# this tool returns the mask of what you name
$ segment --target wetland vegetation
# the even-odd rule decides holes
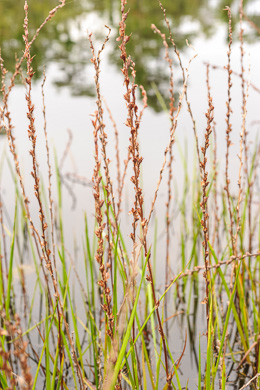
[[[260,147],[259,138],[253,139],[250,132],[259,123],[256,111],[253,124],[247,121],[251,93],[259,94],[256,81],[250,78],[252,64],[245,55],[246,40],[258,40],[258,18],[246,13],[251,1],[219,1],[214,6],[206,1],[81,1],[51,0],[44,2],[10,1],[0,3],[3,19],[0,30],[2,47],[0,61],[1,83],[0,125],[7,148],[0,161],[0,312],[0,389],[166,389],[260,389],[260,215],[259,182]],[[71,148],[71,136],[61,159],[50,146],[48,130],[48,107],[46,103],[46,74],[51,61],[56,61],[62,69],[63,78],[55,81],[58,86],[68,85],[74,94],[94,96],[96,105],[91,117],[93,146],[85,152],[93,155],[93,169],[91,182],[80,175],[64,176],[62,168]],[[211,16],[213,12],[225,23],[227,41],[221,69],[208,62],[203,67],[207,105],[203,133],[198,132],[193,107],[189,99],[189,76],[196,54],[189,42],[196,32],[180,31],[185,19],[198,21],[203,35],[213,34]],[[144,193],[142,171],[144,160],[140,135],[147,105],[156,111],[164,110],[168,117],[168,138],[160,164],[153,174],[158,176],[157,184],[149,198]],[[121,128],[115,121],[107,100],[103,98],[101,77],[106,50],[109,58],[121,75],[124,92],[120,98],[125,107],[124,132],[128,132],[127,156],[123,160],[120,146]],[[92,198],[91,209],[82,214],[84,229],[74,234],[65,223],[64,196],[69,193],[73,197],[73,184],[90,187]],[[185,150],[178,153],[177,137],[183,110],[188,113],[190,120],[189,142],[194,146],[194,159],[191,170]],[[221,94],[226,103],[222,116],[224,125],[216,123],[213,83],[218,72],[224,72],[227,84]],[[106,26],[96,36],[90,31],[78,34],[82,16],[93,11],[107,18]],[[11,101],[18,85],[23,88],[27,126],[14,125],[15,108]],[[24,170],[17,131],[27,138],[30,169]],[[34,107],[34,88],[41,79],[41,109]],[[164,182],[166,202],[159,211],[155,208]],[[239,42],[239,64],[232,68],[233,46]],[[157,214],[163,214],[163,235],[158,234]],[[240,93],[239,108],[234,108],[233,88]],[[46,158],[44,167],[38,163],[43,150]],[[182,171],[175,168],[178,155],[181,160]],[[76,241],[73,252],[68,239]],[[43,119],[40,127],[37,117],[40,113]],[[111,142],[114,155],[109,155]],[[94,82],[84,76],[88,72]],[[233,112],[239,116],[239,126]],[[21,8],[25,13],[20,21]],[[203,96],[198,89],[198,100]],[[10,29],[10,20],[16,21]],[[8,177],[8,186],[2,178]]]

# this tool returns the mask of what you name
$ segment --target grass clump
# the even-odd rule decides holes
[[[186,69],[175,43],[167,13],[159,1],[167,33],[163,33],[153,24],[152,30],[161,36],[169,72],[169,137],[158,173],[158,181],[150,205],[145,203],[141,178],[143,158],[140,145],[140,132],[144,111],[148,104],[145,89],[136,84],[136,65],[127,52],[127,44],[131,38],[126,32],[128,12],[126,0],[121,0],[121,15],[118,40],[125,92],[122,98],[126,106],[125,125],[129,132],[129,144],[123,169],[120,162],[119,133],[111,112],[101,94],[100,78],[102,54],[109,42],[111,29],[107,26],[107,34],[100,49],[96,50],[91,32],[87,37],[90,45],[96,91],[96,109],[92,117],[94,148],[94,167],[92,181],[94,223],[93,232],[90,231],[89,216],[85,216],[83,250],[85,281],[66,246],[62,213],[62,186],[64,182],[57,156],[52,167],[47,132],[44,91],[46,77],[44,73],[42,89],[45,145],[48,175],[46,181],[42,178],[37,155],[37,136],[36,117],[32,94],[34,72],[31,48],[40,31],[67,3],[63,0],[50,12],[31,40],[29,38],[29,8],[26,0],[24,7],[24,54],[16,63],[15,71],[9,78],[1,57],[1,94],[0,120],[8,141],[9,151],[9,168],[13,178],[16,199],[10,239],[5,236],[7,231],[2,201],[0,205],[1,239],[0,306],[1,314],[0,381],[2,389],[71,389],[176,389],[189,388],[189,371],[183,363],[188,343],[196,360],[197,382],[198,389],[227,388],[232,381],[242,389],[249,385],[259,389],[259,328],[259,236],[259,202],[256,197],[257,173],[260,155],[259,144],[250,152],[246,119],[250,82],[245,79],[243,39],[243,0],[240,4],[240,44],[242,112],[242,124],[239,143],[237,180],[238,185],[233,192],[230,177],[230,151],[233,133],[231,92],[234,74],[231,68],[232,38],[231,10],[227,7],[229,34],[227,64],[224,69],[227,73],[226,152],[223,173],[218,160],[214,100],[211,83],[214,65],[206,64],[206,84],[208,100],[205,131],[201,140],[198,135],[195,121],[188,95],[189,68],[192,64],[193,56]],[[9,103],[10,95],[19,76],[24,81],[31,163],[32,191],[27,191],[21,168]],[[184,191],[179,205],[173,186],[176,134],[181,113],[186,108],[190,116],[194,137],[196,160],[194,166],[192,191],[189,190],[189,171],[184,157]],[[157,287],[156,266],[157,225],[151,240],[152,220],[163,176],[167,176],[167,198],[165,216],[165,260],[159,259],[165,278],[162,289]],[[114,182],[107,150],[108,139],[104,113],[106,107],[115,131],[116,180]],[[124,191],[128,180],[132,187],[132,203],[129,211],[130,231],[125,232],[121,224]],[[171,328],[177,316],[182,316],[188,329],[180,352],[175,350],[175,338]],[[170,227],[179,223],[181,253],[178,273],[173,273],[173,238]],[[25,258],[33,259],[34,281],[28,286]],[[181,71],[182,82],[177,102],[175,95],[175,66]],[[204,312],[206,318],[198,323],[205,331],[199,337],[196,333],[197,319]],[[14,261],[18,270],[19,282],[14,281]],[[36,201],[38,216],[29,204]],[[32,322],[38,309],[39,322]],[[139,88],[142,96],[142,104],[137,98]],[[56,197],[52,175],[56,176]],[[179,216],[171,211],[173,206],[180,212]],[[26,76],[22,70],[22,64],[26,62]],[[17,286],[21,287],[21,295],[17,294]],[[82,178],[72,177],[77,181],[83,183]],[[158,91],[158,97],[167,108]],[[190,312],[194,318],[191,325]]]

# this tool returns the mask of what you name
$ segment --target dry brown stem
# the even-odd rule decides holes
[[[106,314],[108,322],[108,326],[107,333],[112,340],[113,337],[113,330],[114,320],[111,307],[111,299],[110,290],[107,284],[110,275],[105,266],[103,258],[104,254],[104,249],[103,234],[106,224],[103,220],[102,208],[104,204],[104,200],[101,199],[100,188],[100,183],[103,177],[99,173],[101,164],[99,158],[98,137],[98,133],[99,127],[97,118],[99,113],[96,111],[92,122],[94,130],[95,157],[95,165],[93,175],[93,185],[95,204],[95,216],[97,224],[97,228],[95,232],[98,240],[97,248],[95,258],[99,265],[99,269],[101,273],[101,279],[98,283],[102,290],[105,296],[106,303],[102,304],[102,309]]]
[[[206,283],[206,295],[205,299],[207,315],[207,325],[209,322],[209,307],[208,303],[209,297],[209,293],[210,273],[208,269],[209,263],[209,253],[208,249],[209,231],[209,224],[208,203],[208,199],[207,188],[209,184],[208,177],[207,163],[207,159],[206,155],[210,144],[210,137],[212,130],[212,122],[214,118],[214,108],[210,91],[209,80],[209,68],[207,65],[207,74],[208,96],[208,109],[205,115],[207,120],[207,125],[205,133],[205,141],[203,147],[201,147],[202,157],[200,164],[202,179],[201,185],[202,187],[202,200],[200,203],[201,208],[203,217],[201,218],[201,222],[203,233],[204,241],[203,239],[202,245],[204,249],[204,257],[205,271],[204,276]]]
[[[254,377],[249,380],[246,384],[242,386],[239,390],[244,390],[246,388],[255,380],[260,376],[260,373],[257,373]]]
[[[102,304],[103,311],[106,313],[107,322],[108,326],[107,331],[108,336],[113,339],[114,316],[112,312],[110,288],[108,286],[108,280],[110,276],[110,270],[112,266],[112,251],[110,239],[110,227],[109,208],[112,203],[114,213],[116,213],[113,192],[113,188],[109,170],[109,165],[110,161],[107,156],[106,148],[107,142],[107,135],[105,132],[105,126],[103,116],[103,110],[102,99],[100,91],[99,76],[100,72],[101,54],[103,51],[107,42],[108,42],[111,29],[106,26],[109,30],[107,35],[101,48],[96,56],[91,33],[88,36],[91,50],[93,55],[91,61],[93,63],[95,70],[95,81],[97,97],[96,103],[97,105],[97,110],[94,117],[95,118],[92,122],[94,130],[95,156],[95,164],[93,176],[95,207],[95,214],[98,227],[95,233],[98,239],[98,244],[97,253],[95,257],[99,265],[99,269],[101,273],[101,279],[98,283],[102,290],[105,298],[105,303]],[[100,171],[101,165],[99,158],[99,152],[98,137],[101,143],[101,152],[104,164],[105,177],[106,181],[104,187],[105,191],[105,200],[101,200],[100,185],[102,178]],[[103,234],[106,225],[107,227],[107,232],[106,237],[108,244],[108,256],[106,266],[104,263],[104,247]],[[107,208],[105,211],[107,222],[103,224],[102,208],[105,201]]]
[[[227,196],[228,205],[228,209],[230,221],[230,226],[229,231],[230,235],[233,254],[237,255],[236,254],[235,241],[234,243],[233,225],[234,225],[232,208],[230,190],[229,166],[229,157],[230,147],[232,143],[230,138],[230,134],[232,131],[232,126],[230,118],[232,113],[231,104],[231,89],[232,85],[231,76],[232,72],[231,65],[231,59],[232,37],[232,28],[231,11],[229,7],[224,8],[228,12],[229,30],[229,40],[227,56],[228,58],[228,63],[226,68],[228,76],[228,98],[226,104],[227,108],[226,119],[227,128],[226,129],[226,146],[227,144],[226,153],[226,160],[225,175],[226,183],[224,188],[226,192]]]
[[[60,4],[53,8],[43,22],[36,31],[33,37],[29,43],[28,41],[28,48],[30,48],[38,36],[43,27],[55,16],[58,10],[65,6],[66,2],[66,0],[59,0]],[[15,81],[16,77],[20,74],[21,66],[26,57],[26,53],[24,52],[23,56],[16,62],[15,70],[11,77],[9,86],[6,92],[6,99],[8,100],[11,91],[15,85]]]
[[[118,189],[117,187],[118,194],[118,198],[117,211],[119,210],[120,206],[120,197],[121,177],[121,171],[120,162],[119,143],[119,137],[117,125],[114,119],[111,111],[107,103],[105,98],[103,96],[102,100],[103,100],[107,111],[111,122],[114,129],[115,141],[116,160],[117,172],[117,181]]]
[[[51,252],[48,247],[48,241],[47,243],[46,233],[47,225],[41,199],[40,188],[40,181],[38,171],[38,164],[36,158],[36,141],[37,137],[36,133],[34,113],[34,106],[31,99],[32,83],[32,79],[34,74],[32,64],[33,59],[30,54],[30,49],[28,45],[28,6],[25,0],[25,8],[24,31],[25,53],[25,57],[27,61],[27,79],[26,77],[27,89],[26,98],[28,111],[27,113],[27,117],[29,121],[28,132],[28,137],[31,142],[32,148],[29,152],[32,158],[32,170],[31,174],[34,180],[34,184],[35,196],[38,202],[39,208],[39,217],[41,224],[42,233],[41,235],[40,244],[42,251],[42,259],[44,259],[46,263],[46,267],[52,274],[52,268],[50,256]]]
[[[46,77],[45,71],[44,69],[43,76],[44,76],[42,84],[42,95],[43,111],[44,125],[43,130],[44,128],[45,143],[47,159],[48,173],[48,188],[49,206],[51,221],[51,232],[52,250],[53,264],[56,280],[57,278],[57,270],[55,252],[54,226],[53,200],[52,197],[52,185],[51,181],[52,173],[50,161],[50,156],[48,139],[47,130],[46,109],[45,102],[44,85],[45,87]]]
[[[167,184],[168,188],[168,196],[166,204],[166,252],[165,275],[165,287],[167,290],[170,276],[170,221],[171,223],[170,215],[170,211],[172,196],[172,190],[171,188],[173,175],[172,171],[173,157],[173,146],[174,140],[170,143],[169,150],[169,159],[167,167],[168,169],[168,180]],[[153,31],[160,35],[163,41],[163,44],[165,48],[165,59],[168,64],[170,73],[170,85],[169,89],[170,99],[169,107],[170,129],[170,138],[175,125],[174,120],[174,113],[176,109],[174,105],[175,100],[174,97],[174,86],[173,61],[169,54],[169,46],[166,39],[166,35],[161,32],[155,25],[150,26],[153,30]],[[166,293],[165,302],[165,316],[168,317],[168,307],[167,303],[168,299],[168,295]],[[168,325],[166,322],[166,335],[168,331]]]
[[[53,269],[51,259],[51,252],[48,246],[46,233],[47,225],[45,221],[45,217],[41,200],[39,185],[40,180],[38,173],[38,166],[36,158],[36,132],[34,114],[34,106],[31,99],[32,80],[34,73],[32,67],[32,63],[33,59],[30,54],[30,49],[32,44],[38,35],[42,27],[54,16],[58,9],[65,5],[65,1],[61,1],[61,4],[53,9],[43,23],[37,30],[32,40],[29,42],[28,23],[28,4],[25,0],[24,11],[25,9],[24,28],[24,36],[25,48],[24,55],[16,65],[16,69],[12,77],[8,88],[5,87],[5,76],[7,72],[3,66],[3,62],[1,59],[2,81],[3,107],[1,110],[1,119],[5,127],[9,145],[9,148],[14,160],[16,172],[18,176],[22,193],[27,218],[29,221],[32,233],[45,277],[48,293],[50,306],[53,306],[47,277],[42,262],[44,258],[45,265],[51,277],[54,290],[54,294],[55,298],[58,302],[57,308],[60,321],[62,315],[69,343],[72,349],[73,361],[77,367],[77,371],[80,387],[83,388],[83,380],[81,370],[78,363],[76,354],[69,331],[68,325],[66,321],[58,287],[57,281],[53,273]],[[14,86],[15,79],[19,73],[21,64],[25,58],[27,62],[27,76],[25,81],[27,86],[26,97],[28,111],[27,116],[29,121],[28,132],[28,136],[32,146],[30,153],[32,158],[32,174],[34,181],[34,185],[35,195],[38,202],[39,210],[39,217],[42,231],[40,235],[35,227],[31,217],[28,205],[29,201],[26,195],[23,181],[19,165],[18,156],[16,152],[15,139],[12,131],[13,129],[10,113],[8,109],[8,98],[11,91]],[[39,246],[40,246],[42,254],[40,256]]]
[[[147,265],[148,273],[146,280],[151,283],[153,297],[156,308],[156,314],[159,328],[159,332],[162,339],[165,360],[166,378],[169,390],[171,389],[171,381],[172,377],[169,371],[167,352],[165,337],[159,312],[159,303],[156,298],[154,282],[150,259],[150,255],[148,251],[147,240],[148,222],[145,218],[143,212],[143,199],[142,190],[140,186],[140,166],[143,159],[140,155],[139,151],[138,134],[140,123],[138,115],[138,107],[136,103],[136,90],[137,86],[135,83],[135,65],[131,58],[127,54],[126,49],[126,45],[130,38],[131,37],[125,34],[126,24],[125,24],[129,11],[125,11],[127,0],[121,0],[121,13],[122,17],[119,26],[119,36],[117,40],[122,42],[119,47],[121,52],[121,58],[123,62],[122,72],[124,76],[124,84],[126,88],[126,92],[124,96],[127,108],[127,115],[126,126],[129,127],[131,133],[129,151],[132,157],[133,165],[133,175],[130,179],[134,185],[135,195],[134,205],[129,213],[133,215],[133,231],[130,236],[131,236],[133,243],[133,256],[135,259],[136,241],[136,230],[138,222],[140,221],[142,230],[142,236],[141,240],[144,250],[145,257],[148,257]],[[129,73],[131,76],[132,81],[130,81]]]
[[[247,88],[243,98],[242,115],[242,127],[240,135],[240,146],[239,161],[238,188],[238,197],[236,209],[236,214],[237,214],[236,218],[237,220],[235,237],[234,239],[235,243],[235,247],[237,248],[238,242],[238,235],[241,228],[240,223],[241,218],[240,215],[240,208],[242,200],[243,191],[241,182],[242,180],[242,172],[243,164],[247,164],[247,152],[244,153],[245,159],[243,163],[243,148],[247,148],[246,135],[246,124],[247,108],[247,104],[249,93],[250,79],[247,84]],[[248,177],[247,168],[245,168],[247,180],[249,188],[248,214],[249,222],[249,235],[251,231],[251,203],[252,199],[250,195],[251,194],[250,187],[250,180]],[[252,249],[250,239],[249,240],[249,253]]]
[[[17,384],[19,384],[21,390],[31,390],[33,383],[33,379],[30,368],[28,362],[27,343],[23,341],[19,315],[15,315],[14,322],[11,321],[6,318],[6,313],[2,312],[1,317],[4,323],[4,328],[0,330],[1,336],[7,336],[10,343],[11,341],[13,349],[8,352],[3,351],[2,347],[0,347],[1,365],[0,369],[5,373],[10,382],[10,388],[14,389]],[[14,373],[10,366],[10,362],[11,356],[15,357],[19,363],[20,372]]]
[[[258,252],[252,253],[246,252],[245,254],[237,256],[232,255],[229,259],[221,261],[220,261],[216,264],[212,265],[208,265],[208,271],[211,270],[215,270],[219,268],[224,265],[227,266],[233,263],[234,262],[243,260],[247,258],[251,258],[260,256],[260,251],[256,251]],[[205,271],[205,265],[201,266],[195,266],[193,269],[189,270],[184,271],[186,272],[181,273],[178,279],[180,279],[184,277],[191,276],[196,273],[198,273],[202,271]],[[172,282],[174,279],[170,281]]]
[[[220,245],[220,238],[218,232],[219,232],[220,222],[219,212],[218,195],[217,191],[218,183],[218,179],[217,158],[217,136],[216,127],[216,123],[213,119],[212,125],[213,141],[213,177],[214,207],[214,224],[212,236],[212,244],[213,248],[216,240],[217,242],[217,252],[219,255]],[[210,89],[210,87],[208,83],[207,84],[208,92]],[[210,64],[206,64],[207,67],[210,67]]]
[[[187,88],[187,84],[189,75],[189,67],[194,57],[193,57],[189,60],[189,64],[186,69],[185,76],[185,80],[183,84],[181,94],[180,92],[179,99],[177,109],[177,110],[174,117],[174,123],[171,131],[169,143],[165,149],[163,162],[159,173],[159,179],[158,179],[156,188],[150,210],[147,220],[147,226],[149,225],[151,218],[155,205],[157,198],[158,193],[163,176],[163,173],[167,162],[167,158],[169,151],[171,147],[175,141],[175,133],[178,123],[178,118],[182,108],[183,104],[183,100],[185,96],[185,92]]]
[[[2,57],[0,57],[0,64],[2,77],[1,80],[1,89],[3,101],[2,107],[0,109],[1,121],[4,128],[6,132],[8,143],[9,149],[12,155],[14,161],[15,169],[19,182],[21,190],[25,208],[27,220],[29,221],[29,228],[30,226],[32,236],[34,240],[38,256],[41,260],[41,258],[39,247],[39,243],[41,242],[40,236],[32,220],[29,208],[29,200],[26,194],[24,183],[22,177],[18,155],[16,149],[15,138],[13,132],[14,127],[12,124],[11,114],[10,114],[8,101],[10,90],[11,92],[11,85],[7,90],[5,83],[7,71],[4,66],[4,63]],[[51,302],[51,298],[46,272],[44,267],[42,261],[41,261],[41,265],[44,276],[48,290],[49,301]]]
[[[237,368],[238,369],[240,368],[247,359],[251,352],[260,342],[260,336],[259,334],[256,340],[249,348],[246,352],[242,359],[241,360]]]
[[[120,189],[119,190],[119,194],[118,207],[116,219],[118,220],[120,212],[121,212],[122,195],[125,183],[125,180],[129,163],[131,160],[131,154],[129,150],[128,151],[127,159],[125,160],[124,161],[124,169],[121,181]],[[139,122],[141,123],[144,111],[147,107],[147,95],[145,90],[143,86],[141,85],[138,87],[141,89],[142,93],[142,97],[143,105],[142,109],[139,114]]]
[[[210,68],[212,68],[214,70],[219,70],[226,71],[226,66],[222,66],[211,64],[209,64]],[[259,94],[260,94],[260,90],[256,85],[251,82],[250,83],[250,88],[251,88],[256,92]],[[232,75],[237,77],[241,78],[241,73],[239,73],[235,71],[232,68]],[[248,81],[244,76],[244,83],[248,83]],[[203,64],[207,65],[207,63],[205,63]]]
[[[170,23],[166,15],[166,10],[163,6],[161,0],[158,0],[159,4],[164,16],[164,19],[166,23],[169,33],[169,38],[172,45],[175,53],[177,57],[182,73],[182,79],[183,85],[185,84],[186,76],[185,68],[183,65],[181,57],[174,40],[171,28]],[[195,119],[192,111],[190,102],[188,98],[188,96],[187,87],[185,90],[185,99],[190,117],[192,122],[194,136],[195,138],[196,149],[198,161],[198,165],[200,161],[199,145]],[[195,55],[193,58],[197,57]]]
[[[165,287],[168,288],[170,265],[170,253],[169,255],[170,247],[170,209],[172,197],[172,193],[171,188],[173,173],[172,175],[173,153],[172,149],[174,144],[172,142],[169,148],[169,159],[167,167],[168,169],[168,180],[167,184],[168,188],[168,198],[166,204],[166,256],[165,279]],[[151,25],[153,31],[159,34],[162,38],[165,49],[165,59],[168,63],[169,68],[170,72],[170,86],[169,91],[170,95],[169,114],[171,126],[170,127],[170,136],[172,132],[174,127],[174,113],[176,109],[174,106],[175,99],[174,98],[174,89],[173,66],[173,61],[169,54],[169,46],[166,40],[166,35],[161,32],[155,25]],[[166,306],[167,309],[167,303]]]
[[[242,133],[244,134],[243,138],[244,156],[244,167],[246,178],[248,178],[248,150],[247,139],[248,131],[246,131],[244,115],[245,113],[246,101],[245,84],[245,82],[246,84],[244,72],[245,74],[244,63],[244,39],[243,34],[244,32],[242,24],[243,22],[243,0],[240,0],[240,8],[239,10],[240,24],[239,38],[240,42],[240,55],[241,75],[240,73],[241,80],[242,102],[242,108],[241,106],[242,112],[243,123],[242,126]]]
[[[30,46],[28,36],[28,5],[26,0],[24,8],[25,12],[24,27],[25,57],[27,61],[27,79],[26,77],[27,89],[26,98],[28,110],[27,115],[29,122],[28,133],[28,137],[32,145],[32,149],[29,151],[32,158],[32,170],[31,174],[34,180],[35,184],[34,183],[35,196],[38,202],[39,210],[39,217],[41,224],[41,235],[40,244],[42,252],[41,260],[45,259],[45,265],[51,277],[55,294],[56,301],[58,302],[57,309],[59,324],[59,340],[61,359],[62,363],[62,342],[61,329],[60,329],[62,321],[61,315],[62,315],[67,335],[72,351],[73,358],[80,384],[80,386],[83,386],[83,379],[81,369],[78,362],[73,342],[69,330],[68,324],[66,321],[63,306],[61,300],[56,278],[53,272],[53,266],[51,258],[51,251],[49,248],[46,231],[48,226],[47,225],[41,199],[40,188],[40,181],[38,171],[38,165],[36,157],[36,141],[37,137],[35,125],[34,110],[34,106],[31,99],[32,84],[32,80],[34,73],[32,66],[33,59],[30,54]]]

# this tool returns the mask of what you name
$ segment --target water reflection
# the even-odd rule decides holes
[[[35,80],[41,77],[43,64],[47,65],[53,62],[58,64],[61,72],[54,81],[58,87],[68,86],[73,94],[90,96],[94,93],[91,87],[93,81],[87,79],[86,67],[89,63],[90,55],[86,34],[75,34],[75,30],[80,31],[80,22],[94,11],[99,18],[117,30],[120,11],[120,0],[76,0],[67,2],[67,4],[42,31],[33,46],[35,74]],[[128,47],[128,51],[132,56],[136,64],[136,82],[143,85],[148,93],[149,105],[158,111],[160,107],[152,85],[156,84],[165,99],[167,95],[168,85],[167,67],[163,60],[163,50],[161,38],[151,30],[152,22],[159,28],[165,31],[163,16],[157,1],[143,0],[129,0],[128,5],[131,10],[127,22],[127,32],[132,34]],[[214,2],[207,0],[164,0],[163,4],[167,11],[167,15],[171,23],[175,41],[179,49],[183,50],[186,44],[186,39],[192,40],[197,35],[202,33],[207,37],[214,33],[214,26],[217,20],[226,22],[226,14],[222,9],[227,5],[239,5],[239,0],[219,0]],[[24,0],[6,0],[0,2],[1,21],[0,30],[0,44],[6,68],[10,70],[14,69],[15,59],[15,53],[20,56],[24,47],[22,38],[23,30],[23,8]],[[29,0],[29,11],[30,31],[32,35],[35,30],[41,23],[50,10],[58,4],[57,0],[34,1]],[[117,48],[118,42],[113,37],[110,43],[113,47],[110,61],[120,67],[119,57]],[[252,4],[254,0],[246,0],[245,4]],[[257,17],[251,19],[257,24]],[[236,16],[234,23],[238,21]]]

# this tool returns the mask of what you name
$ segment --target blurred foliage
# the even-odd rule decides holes
[[[161,108],[154,90],[150,85],[155,84],[166,101],[167,100],[169,85],[169,76],[168,63],[164,61],[165,51],[161,37],[151,30],[151,24],[155,24],[161,31],[169,35],[165,23],[163,14],[158,4],[158,1],[145,0],[141,1],[135,0],[130,0],[128,4],[130,11],[127,21],[127,35],[132,33],[131,38],[127,46],[127,50],[133,59],[136,65],[136,83],[143,85],[147,92],[149,105],[153,107],[158,112]],[[171,24],[175,42],[180,51],[186,46],[186,39],[190,40],[202,31],[208,36],[211,31],[211,25],[206,21],[211,18],[202,16],[209,16],[210,10],[205,7],[207,0],[164,0],[163,5],[166,9],[167,16]],[[111,59],[120,66],[116,49]]]
[[[57,79],[53,81],[58,85],[66,85],[70,86],[73,93],[77,95],[82,94],[90,95],[92,92],[90,87],[83,83],[85,66],[89,61],[90,56],[88,43],[86,39],[77,39],[73,38],[73,29],[77,29],[77,25],[81,16],[85,13],[87,9],[81,1],[68,1],[68,5],[61,9],[50,22],[45,25],[32,47],[31,53],[35,56],[33,63],[35,73],[34,79],[42,78],[43,65],[47,65],[54,62],[58,65],[61,71]],[[1,20],[0,27],[0,45],[5,66],[9,71],[13,71],[15,66],[15,56],[20,58],[23,52],[24,48],[23,36],[24,0],[0,0],[0,7]],[[29,10],[29,30],[30,38],[32,38],[36,30],[48,15],[50,10],[59,4],[58,0],[28,0]]]
[[[42,66],[54,63],[59,67],[54,82],[58,86],[68,86],[74,95],[92,95],[92,77],[89,81],[87,75],[87,67],[90,63],[90,52],[86,34],[81,28],[81,22],[86,19],[88,13],[95,12],[100,20],[105,20],[116,32],[120,18],[120,0],[77,0],[68,2],[65,7],[57,13],[53,20],[45,26],[33,46],[32,53],[34,57],[35,79],[42,77]],[[166,62],[162,60],[164,56],[164,50],[161,37],[151,31],[151,24],[153,23],[166,34],[167,32],[162,12],[159,7],[157,0],[128,0],[128,6],[131,10],[127,20],[127,33],[132,35],[127,47],[129,53],[135,62],[137,74],[136,82],[143,85],[147,91],[149,100],[149,105],[158,111],[160,107],[154,91],[151,85],[155,83],[166,100],[168,93],[168,67]],[[166,8],[167,16],[170,21],[176,44],[179,50],[186,48],[186,39],[191,40],[197,35],[202,33],[207,37],[214,33],[214,22],[215,18],[226,23],[227,19],[226,12],[223,11],[224,6],[239,4],[239,0],[220,0],[214,8],[208,0],[164,0],[162,5]],[[0,44],[6,68],[13,71],[15,63],[15,55],[20,57],[24,48],[23,36],[24,0],[0,0],[1,21],[0,26]],[[29,26],[31,37],[52,8],[59,4],[58,0],[28,0],[29,10]],[[116,66],[120,67],[118,43],[114,37],[109,44],[114,46],[110,59]],[[239,20],[238,15],[234,19],[234,24]],[[244,0],[245,4],[254,1]],[[257,24],[257,18],[251,19]]]

